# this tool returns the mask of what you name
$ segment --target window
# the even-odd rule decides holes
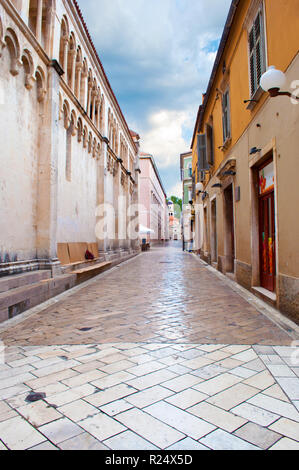
[[[207,163],[212,166],[214,165],[214,141],[213,128],[211,125],[207,124],[206,125],[206,147],[207,159]]]
[[[227,91],[223,93],[222,100],[222,109],[223,129],[223,141],[224,143],[231,137],[231,133],[230,112],[230,102],[229,89],[227,89]]]
[[[195,171],[192,175],[192,189],[190,202],[192,200],[195,200],[196,196],[196,176]]]
[[[262,76],[266,69],[265,37],[264,30],[264,22],[263,11],[261,7],[258,13],[254,20],[251,28],[249,31],[249,55],[250,77],[250,84],[251,96],[253,96],[258,89],[260,85],[260,80]]]
[[[197,144],[198,164],[198,169],[199,171],[203,170],[207,170],[210,168],[209,167],[206,156],[206,134],[202,134],[197,136]]]
[[[191,178],[192,176],[192,165],[193,164],[189,163],[188,168],[188,177]]]

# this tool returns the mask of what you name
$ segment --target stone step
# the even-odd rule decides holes
[[[76,280],[76,274],[65,274],[53,278],[43,279],[30,285],[23,286],[0,293],[0,322],[6,321],[8,319],[12,318],[37,305],[75,286]]]
[[[39,270],[37,271],[33,271],[7,276],[0,278],[0,293],[6,292],[10,290],[33,284],[37,282],[51,278],[51,270]]]

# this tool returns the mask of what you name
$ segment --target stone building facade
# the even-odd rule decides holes
[[[278,309],[294,321],[299,322],[299,230],[298,215],[299,195],[297,177],[299,170],[298,148],[299,144],[298,124],[299,120],[298,88],[299,68],[298,40],[299,16],[293,13],[299,9],[299,1],[283,2],[268,0],[233,0],[231,6],[209,83],[198,112],[192,141],[193,165],[193,200],[195,212],[195,248],[199,250],[202,259]],[[281,96],[271,97],[260,85],[262,76],[271,65],[285,73],[286,81],[283,92],[289,92],[293,97]]]
[[[189,251],[193,251],[193,224],[194,216],[192,216],[190,203],[192,199],[192,151],[180,154],[180,167],[182,186],[182,199],[183,207],[181,220],[182,228],[183,250]]]
[[[108,253],[133,250],[138,244],[128,238],[125,227],[120,228],[118,221],[120,213],[125,213],[131,204],[138,202],[138,173],[134,171],[138,164],[138,136],[130,131],[99,59],[76,1],[70,0],[0,0],[0,74],[1,152],[0,199],[1,221],[0,250],[0,270],[3,275],[29,267],[59,267],[57,256],[57,244],[75,242],[97,242],[101,253]],[[103,235],[104,203],[112,206],[116,236]]]
[[[143,226],[152,230],[152,234],[148,234],[148,240],[152,243],[158,243],[169,239],[169,216],[165,189],[164,188],[159,173],[152,155],[145,153],[140,153],[140,160],[140,222]]]
[[[139,136],[129,128],[108,80],[76,0],[0,0],[0,138],[1,142],[0,165],[0,277],[32,271],[48,270],[51,278],[64,274],[58,247],[70,244],[76,249],[92,245],[99,260],[125,259],[139,250],[138,231],[138,198]],[[6,318],[8,301],[0,297],[0,320]],[[5,297],[4,283],[0,290]],[[67,282],[61,289],[73,283]]]

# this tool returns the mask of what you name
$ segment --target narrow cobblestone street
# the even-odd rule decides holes
[[[299,368],[296,348],[291,346],[294,338],[264,315],[191,255],[182,252],[179,244],[161,248],[155,248],[107,272],[83,286],[60,296],[58,301],[18,322],[0,328],[0,337],[5,346],[5,362],[0,365],[0,449],[103,449],[126,450],[153,449],[188,450],[199,449],[299,449]],[[32,403],[27,398],[32,392],[44,394],[39,401]]]
[[[10,329],[1,336],[6,345],[26,345],[80,344],[122,342],[192,342],[196,343],[265,344],[290,345],[291,337],[275,325],[223,282],[216,277],[190,255],[181,251],[180,243],[164,248],[157,248],[115,268],[70,296],[66,295],[64,300]]]

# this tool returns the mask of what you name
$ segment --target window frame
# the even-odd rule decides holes
[[[252,100],[260,89],[260,83],[258,80],[256,54],[257,48],[256,50],[257,41],[254,36],[254,46],[251,51],[250,44],[250,35],[252,31],[255,27],[256,21],[259,15],[261,15],[260,26],[260,34],[259,39],[261,43],[261,76],[267,69],[268,62],[267,59],[267,46],[266,23],[266,19],[264,2],[262,0],[256,9],[255,9],[250,21],[247,25],[247,36],[248,58],[248,67],[249,89],[249,95]],[[251,61],[252,55],[254,58],[254,91],[252,88],[252,80]]]
[[[228,86],[225,90],[222,95],[222,117],[223,137],[223,142],[224,144],[231,139],[231,115],[230,94],[230,87]],[[227,102],[226,109],[224,109],[224,96],[227,95],[228,97]],[[225,127],[225,113],[226,111],[227,123],[227,128],[226,130]],[[227,133],[226,132],[227,129]]]

